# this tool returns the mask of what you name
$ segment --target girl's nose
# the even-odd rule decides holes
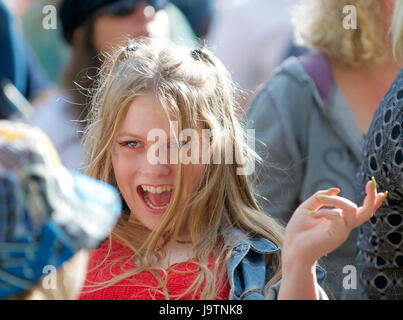
[[[166,176],[171,174],[172,172],[172,167],[169,163],[167,158],[162,156],[158,156],[154,154],[148,153],[147,158],[142,167],[142,174],[150,176]]]
[[[144,176],[155,178],[161,177],[165,177],[170,175],[172,171],[169,166],[170,165],[157,164],[155,165],[151,165],[143,167],[142,174]]]

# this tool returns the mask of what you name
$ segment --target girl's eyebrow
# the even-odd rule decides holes
[[[122,132],[118,134],[117,135],[116,137],[117,139],[125,137],[126,138],[132,138],[141,140],[145,141],[147,140],[147,136],[143,137],[145,136],[138,135],[130,132]],[[176,141],[176,138],[174,137],[167,137],[167,141],[169,144],[171,140],[174,141]]]
[[[119,138],[126,137],[137,138],[135,139],[145,140],[145,137],[132,133],[128,132],[121,132],[115,137]]]

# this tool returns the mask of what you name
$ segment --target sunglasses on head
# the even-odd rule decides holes
[[[167,5],[169,1],[170,0],[121,0],[108,5],[105,9],[107,14],[113,15],[116,16],[126,16],[132,14],[136,9],[139,3],[144,2],[153,7],[156,11],[161,9]]]

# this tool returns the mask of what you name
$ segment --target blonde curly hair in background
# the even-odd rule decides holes
[[[324,52],[329,58],[342,65],[348,67],[354,67],[370,61],[382,61],[386,56],[386,46],[385,35],[388,31],[386,24],[382,16],[382,2],[377,0],[303,0],[301,4],[295,8],[293,15],[293,20],[295,27],[295,31],[296,41],[301,44]],[[355,6],[357,15],[357,29],[348,29],[343,27],[343,21],[348,14],[343,12],[343,8],[349,5]]]

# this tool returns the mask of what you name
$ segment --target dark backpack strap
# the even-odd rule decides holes
[[[314,83],[317,88],[321,98],[323,102],[325,109],[327,105],[328,96],[333,80],[332,74],[329,61],[327,57],[324,53],[315,50],[303,55],[298,58],[301,64]]]

